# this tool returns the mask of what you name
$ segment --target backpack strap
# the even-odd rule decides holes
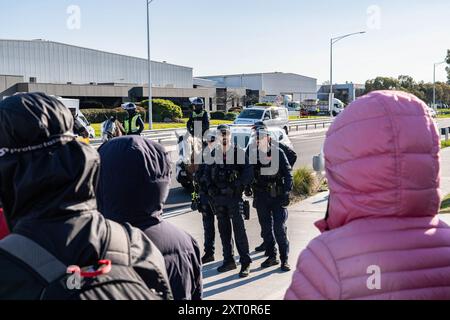
[[[131,266],[130,255],[130,243],[128,235],[126,231],[123,226],[115,222],[106,219],[107,223],[109,232],[109,242],[106,254],[105,259],[110,260],[115,264],[126,266]]]
[[[18,234],[12,234],[0,241],[0,248],[11,255],[24,263],[35,272],[41,276],[48,283],[55,281],[67,272],[67,266],[66,266],[54,256],[34,241],[28,238]]]

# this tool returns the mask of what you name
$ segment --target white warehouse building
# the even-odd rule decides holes
[[[237,74],[233,75],[209,76],[203,76],[198,78],[214,81],[216,87],[230,88],[235,89],[243,88],[260,91],[261,101],[274,101],[279,96],[289,96],[294,101],[298,101],[302,102],[306,99],[317,99],[317,79],[292,73],[272,72],[274,73]]]
[[[139,58],[112,53],[49,41],[37,40],[26,41],[22,40],[0,40],[0,74],[7,75],[19,75],[32,82],[59,84],[119,83],[148,84],[148,75],[147,60]],[[156,87],[183,88],[193,88],[193,68],[158,62],[152,62],[152,84]]]

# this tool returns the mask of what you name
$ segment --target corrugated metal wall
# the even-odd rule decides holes
[[[313,78],[303,76],[295,74],[281,73],[270,73],[266,74],[263,74],[263,89],[267,95],[293,94],[295,100],[302,101],[306,99],[317,99],[317,80]]]
[[[147,60],[62,44],[53,42],[35,40],[35,41],[0,40],[0,74],[9,75],[23,75],[26,82],[31,77],[36,77],[39,83],[64,83],[71,82],[77,84],[84,84],[92,82],[99,83],[115,82],[119,83],[148,84]],[[183,88],[193,88],[193,72],[192,68],[156,62],[152,62],[152,80],[153,86]]]

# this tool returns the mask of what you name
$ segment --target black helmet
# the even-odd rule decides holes
[[[226,124],[222,124],[217,127],[217,131],[223,134],[227,134],[231,133],[231,128],[230,126]]]
[[[255,123],[252,128],[252,129],[256,131],[262,129],[267,130],[267,125],[262,121],[257,121],[259,122],[255,122]]]
[[[209,131],[207,134],[206,142],[207,141],[209,143],[214,143],[216,141],[217,137],[216,138],[216,133],[214,132]]]
[[[191,105],[195,107],[199,107],[204,108],[205,104],[202,98],[196,97],[194,97],[189,99],[191,103]]]
[[[270,138],[270,132],[268,131],[268,127],[262,122],[257,122],[253,127],[254,132],[255,130],[255,135],[258,140],[261,138],[268,137]]]

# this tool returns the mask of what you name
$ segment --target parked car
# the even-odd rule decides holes
[[[320,101],[316,99],[309,99],[304,101],[304,105],[310,115],[330,115],[329,105],[329,101]],[[331,111],[331,115],[335,117],[339,115],[340,113],[344,111],[345,105],[341,100],[334,98],[332,107]]]
[[[234,123],[236,125],[245,125],[249,126],[253,125],[258,122],[262,122],[269,127],[277,127],[283,129],[287,135],[289,132],[289,125],[288,127],[289,119],[288,110],[284,107],[259,107],[254,106],[243,110]]]

